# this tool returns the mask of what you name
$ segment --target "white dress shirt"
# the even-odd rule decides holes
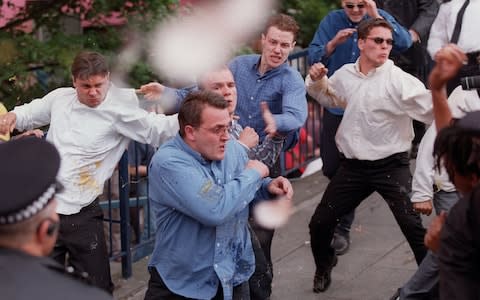
[[[437,134],[435,125],[432,125],[426,132],[420,144],[416,162],[416,166],[412,183],[412,193],[411,202],[421,202],[433,199],[433,183],[441,190],[448,192],[455,191],[455,187],[450,181],[446,171],[443,167],[440,173],[435,169],[435,160],[432,154],[434,142]],[[460,118],[464,116],[466,112],[475,111],[480,110],[480,98],[475,90],[464,91],[461,87],[457,87],[452,93],[448,100],[451,111],[454,118]]]
[[[458,13],[464,3],[464,0],[453,0],[441,5],[437,16],[432,25],[428,42],[427,50],[432,57],[445,45],[449,43],[453,34],[454,29]],[[457,45],[464,51],[468,53],[478,51],[480,50],[480,0],[470,0],[470,2],[466,9],[463,17],[462,26]]]
[[[338,148],[347,158],[365,160],[376,160],[384,158],[396,153],[408,151],[414,136],[412,118],[430,124],[433,118],[431,94],[418,79],[396,67],[391,60],[365,75],[359,71],[358,61],[354,64],[346,64],[334,73],[329,80],[325,77],[321,80],[312,82],[309,75],[306,80],[307,92],[322,105],[328,107],[345,107],[345,113],[336,135],[336,143]]]
[[[175,136],[178,131],[178,123],[177,116],[167,116],[149,113],[138,107],[138,100],[133,89],[120,89],[111,85],[105,99],[98,107],[91,108],[78,101],[76,90],[72,88],[58,88],[40,99],[36,99],[29,103],[15,108],[14,112],[17,117],[16,129],[23,130],[36,128],[50,124],[46,139],[56,146],[61,156],[61,164],[58,179],[65,187],[64,191],[56,196],[58,213],[68,215],[77,213],[84,207],[92,203],[95,198],[102,193],[104,183],[112,174],[115,167],[128,145],[130,139],[157,146],[168,138]]]

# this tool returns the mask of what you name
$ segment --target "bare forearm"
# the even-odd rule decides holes
[[[433,109],[435,121],[436,126],[438,131],[450,124],[452,117],[450,109],[447,102],[447,98],[446,89],[442,88],[443,89],[432,89]]]

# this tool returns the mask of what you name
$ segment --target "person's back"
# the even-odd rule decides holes
[[[55,261],[47,257],[39,257],[31,256],[16,250],[0,248],[0,287],[2,299],[21,300],[41,299],[62,300],[66,299],[77,300],[89,299],[94,300],[113,299],[107,293],[85,282],[87,278],[83,278],[81,273],[77,274],[67,272],[64,268]]]
[[[60,155],[53,145],[41,139],[33,138],[24,138],[5,143],[0,145],[0,162],[2,169],[0,176],[0,188],[2,195],[0,202],[0,289],[2,299],[26,300],[31,299],[50,299],[54,300],[67,299],[111,299],[110,295],[103,291],[86,283],[88,276],[83,273],[77,273],[71,268],[66,271],[64,265],[60,265],[48,256],[55,245],[59,231],[59,217],[55,211],[57,202],[54,196],[64,188],[57,182],[57,176],[60,165]],[[30,188],[24,189],[26,183]]]

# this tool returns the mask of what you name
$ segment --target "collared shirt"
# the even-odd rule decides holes
[[[440,173],[436,170],[433,154],[433,147],[437,132],[434,124],[426,132],[420,144],[416,162],[416,167],[412,182],[412,202],[421,202],[431,200],[434,192],[432,188],[434,183],[440,190],[450,192],[455,190],[455,186],[449,180],[448,174],[443,167]],[[454,118],[461,118],[468,112],[480,110],[480,98],[476,90],[463,90],[459,85],[448,98],[448,102]]]
[[[432,156],[434,143],[437,133],[435,125],[433,125],[428,128],[423,137],[419,146],[416,162],[415,170],[412,181],[412,191],[411,202],[422,202],[434,199],[434,185],[440,190],[448,192],[452,192],[456,190],[454,185],[450,181],[446,171],[443,167],[439,173],[435,167],[435,159],[433,155]]]
[[[346,105],[344,116],[336,135],[336,143],[338,148],[347,158],[365,160],[376,160],[388,157],[393,154],[409,150],[414,136],[412,122],[412,118],[429,124],[433,119],[431,94],[418,79],[396,67],[390,59],[386,63],[365,75],[359,72],[358,59],[355,64],[348,64],[337,70],[329,80],[326,76],[321,80],[313,82],[307,75],[306,83],[308,93],[322,105],[329,107],[341,107]]]
[[[460,9],[464,4],[464,0],[453,0],[441,5],[436,18],[432,25],[428,42],[427,50],[432,57],[434,57],[437,51],[444,46],[449,43],[453,34],[458,13]],[[462,26],[457,45],[466,53],[480,51],[480,21],[479,17],[480,7],[480,0],[471,0],[465,11],[462,21]]]
[[[14,112],[17,117],[16,129],[25,130],[36,128],[50,124],[46,139],[51,142],[57,147],[62,159],[58,179],[65,187],[64,191],[56,195],[58,213],[68,215],[77,213],[84,207],[92,203],[95,198],[103,192],[104,182],[109,178],[131,139],[147,144],[158,145],[178,132],[178,121],[176,115],[170,116],[158,115],[154,113],[149,113],[138,107],[138,100],[133,89],[121,89],[111,86],[104,101],[94,109],[79,102],[75,88],[58,88],[40,99],[36,99],[29,103],[15,108]]]
[[[307,117],[307,107],[305,87],[303,83],[303,79],[298,71],[288,65],[286,62],[278,67],[268,71],[263,75],[259,73],[258,69],[260,62],[261,55],[243,55],[235,58],[229,63],[229,67],[234,76],[236,84],[238,98],[237,102],[236,113],[240,118],[239,122],[243,127],[248,126],[252,127],[259,135],[261,142],[266,137],[265,126],[260,105],[263,101],[267,102],[275,120],[277,129],[281,133],[288,133],[298,129],[304,125]]]
[[[270,168],[273,167],[279,156],[283,147],[285,140],[286,136],[280,136],[276,135],[273,137],[269,137],[267,136],[264,140],[254,147],[250,149],[247,146],[240,142],[247,150],[249,159],[258,160],[266,165]],[[239,124],[237,120],[232,120],[232,130],[230,135],[233,139],[238,140],[242,131],[243,131],[243,127]]]
[[[328,77],[345,64],[355,62],[360,55],[358,45],[358,37],[356,32],[342,44],[338,45],[330,56],[326,56],[326,47],[328,42],[333,39],[339,30],[350,28],[357,28],[358,23],[353,23],[348,17],[343,9],[339,9],[331,12],[325,17],[321,21],[312,41],[311,42],[308,49],[308,60],[311,65],[318,62],[323,63],[328,69]],[[402,26],[389,14],[379,8],[378,13],[393,26],[393,38],[395,42],[393,49],[394,52],[402,52],[408,49],[412,44],[411,38],[409,32]],[[336,115],[342,115],[344,110],[337,108],[336,109],[326,108],[332,113]],[[369,19],[368,14],[363,19]]]
[[[245,149],[238,142],[231,140],[227,142],[225,157],[222,161],[208,161],[186,144],[178,134],[174,139],[165,143],[153,157],[150,166],[149,194],[157,228],[155,246],[149,265],[155,267],[169,290],[185,297],[197,299],[211,299],[217,292],[219,280],[223,287],[224,299],[231,299],[233,287],[247,281],[254,270],[254,256],[247,226],[250,202],[255,198],[266,199],[271,198],[266,189],[271,179],[262,179],[259,173],[252,169],[244,169],[248,159]]]

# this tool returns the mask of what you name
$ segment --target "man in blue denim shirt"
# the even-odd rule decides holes
[[[292,148],[296,143],[295,134],[304,124],[308,114],[307,107],[305,86],[300,73],[287,63],[288,56],[295,46],[295,40],[299,27],[292,17],[282,14],[272,16],[268,21],[261,38],[262,52],[260,56],[256,54],[239,56],[233,59],[228,66],[233,73],[238,93],[238,99],[236,114],[240,117],[239,122],[242,127],[251,126],[259,135],[261,143],[264,139],[268,130],[265,126],[260,107],[261,102],[266,102],[274,117],[277,130],[280,134],[289,134],[285,143],[285,148]],[[271,247],[274,231],[266,229],[251,221],[251,225],[257,236],[268,261],[271,267]],[[279,163],[270,170],[271,177],[279,175],[280,169]]]
[[[331,11],[321,22],[309,46],[308,60],[310,65],[319,62],[323,63],[328,69],[328,77],[345,64],[355,62],[359,56],[356,29],[360,21],[370,18],[385,18],[393,27],[393,37],[394,41],[393,52],[402,52],[406,50],[413,44],[409,32],[396,21],[391,15],[377,7],[373,0],[342,0],[342,9]],[[325,108],[322,120],[321,143],[321,155],[323,162],[323,174],[331,180],[339,167],[340,155],[335,143],[335,135],[343,116],[343,108]],[[336,229],[332,243],[338,255],[342,255],[348,251],[350,239],[349,235],[354,216],[354,211],[342,217]]]
[[[228,104],[222,96],[209,92],[194,92],[187,97],[181,106],[179,114],[180,132],[174,139],[163,145],[153,158],[150,167],[150,199],[154,213],[157,230],[155,248],[149,264],[150,279],[145,299],[181,299],[185,298],[204,299],[248,299],[248,280],[254,270],[254,259],[250,237],[247,227],[249,203],[254,199],[268,199],[275,195],[284,195],[291,200],[293,190],[287,179],[280,177],[272,180],[268,178],[268,168],[261,162],[248,159],[246,149],[234,140],[229,141],[230,116],[227,109]]]
[[[255,54],[238,56],[229,63],[229,68],[233,73],[238,93],[238,100],[236,113],[240,118],[239,122],[243,127],[250,126],[259,134],[261,142],[266,137],[266,129],[259,103],[266,101],[274,117],[277,129],[281,133],[288,133],[297,130],[304,125],[307,115],[306,91],[302,77],[297,70],[288,65],[287,60],[288,56],[295,46],[295,40],[299,27],[293,18],[287,15],[279,14],[270,18],[261,39],[262,49],[261,55]]]

